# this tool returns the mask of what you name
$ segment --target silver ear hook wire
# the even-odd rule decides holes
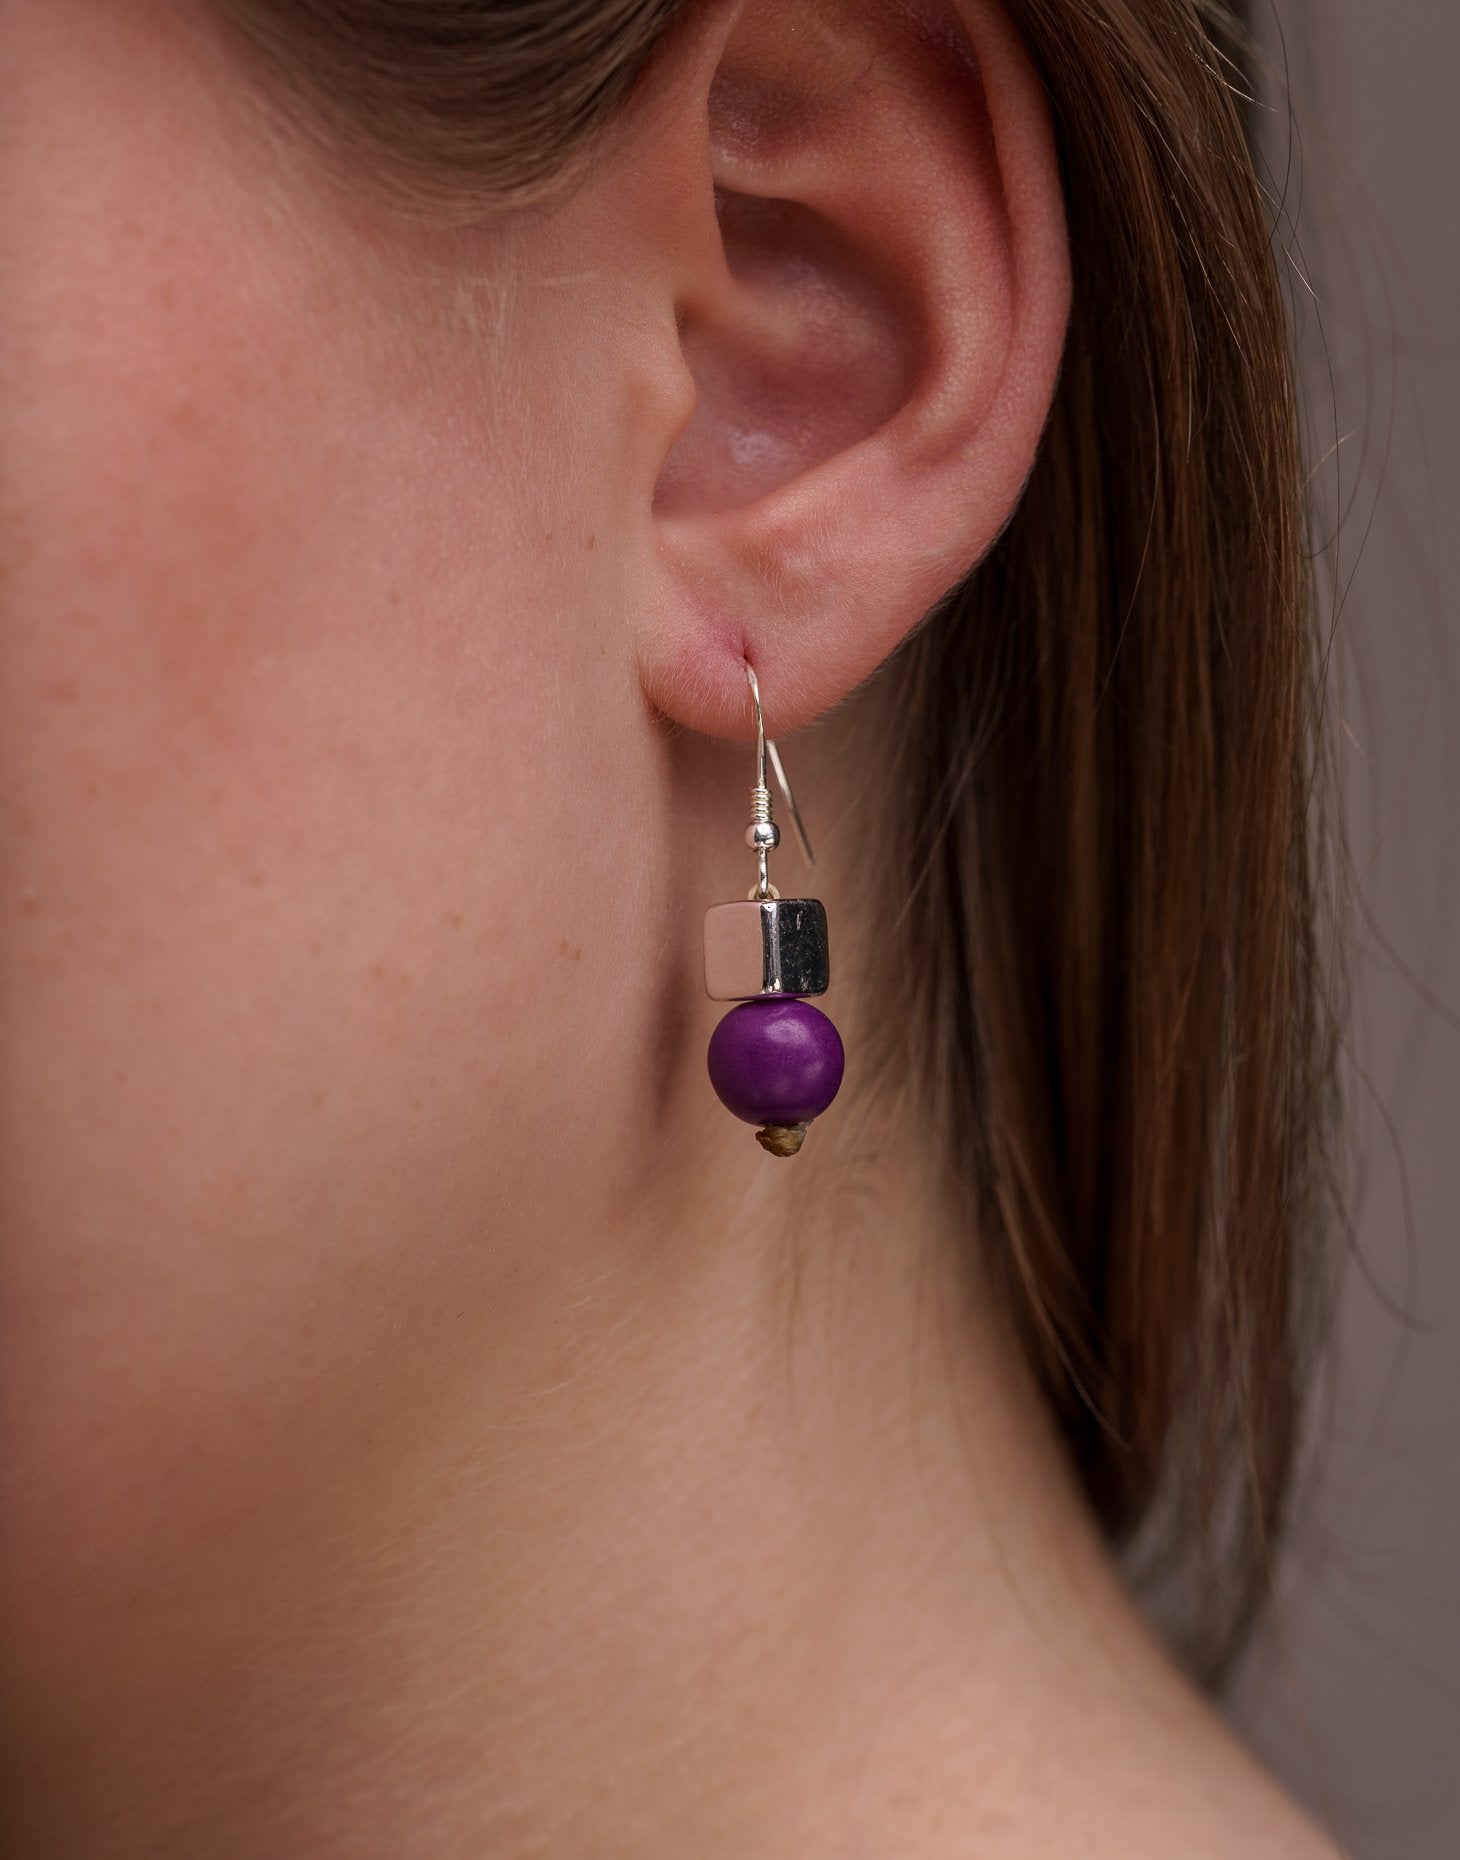
[[[766,737],[757,678],[754,670],[747,660],[745,668],[754,708],[756,727],[756,785],[752,792],[752,822],[746,836],[758,857],[758,884],[753,896],[763,899],[779,895],[768,879],[768,855],[779,842],[779,833],[772,820],[771,798],[766,781],[766,765],[768,757],[787,806],[803,857],[808,868],[814,865],[812,849],[776,744]]]

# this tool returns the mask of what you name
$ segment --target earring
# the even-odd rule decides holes
[[[711,999],[738,1002],[717,1024],[708,1047],[709,1078],[721,1102],[738,1118],[759,1126],[756,1139],[773,1156],[793,1156],[800,1150],[809,1122],[831,1104],[843,1080],[844,1048],[834,1023],[804,997],[825,993],[829,980],[826,913],[819,899],[783,898],[769,879],[768,860],[780,841],[765,776],[769,756],[809,868],[814,860],[776,745],[766,740],[756,673],[747,661],[746,672],[756,723],[756,782],[751,795],[752,817],[744,838],[757,857],[758,878],[746,901],[711,905],[704,918],[705,987]]]

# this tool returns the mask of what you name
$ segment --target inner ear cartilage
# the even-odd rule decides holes
[[[804,997],[825,993],[830,981],[825,907],[815,898],[783,898],[769,878],[769,858],[781,841],[765,776],[768,758],[783,793],[807,866],[814,864],[810,845],[775,744],[766,740],[756,673],[745,663],[756,723],[756,781],[751,793],[751,820],[744,837],[757,859],[757,880],[746,900],[711,905],[704,919],[705,982],[710,999],[738,1002],[717,1024],[708,1047],[708,1071],[715,1093],[732,1114],[757,1126],[757,1140],[771,1155],[788,1156],[798,1153],[810,1122],[830,1105],[843,1081],[844,1048],[834,1023]]]

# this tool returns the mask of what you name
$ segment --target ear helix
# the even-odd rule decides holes
[[[769,1153],[786,1158],[799,1152],[810,1122],[830,1105],[843,1081],[844,1048],[834,1023],[804,997],[824,993],[829,981],[826,914],[819,899],[782,897],[769,878],[768,861],[781,840],[766,782],[767,756],[774,769],[808,866],[813,863],[811,849],[776,746],[765,737],[757,675],[747,661],[745,668],[756,722],[756,782],[751,794],[752,818],[744,837],[757,857],[758,877],[746,901],[711,905],[704,919],[705,979],[710,999],[739,1001],[716,1026],[708,1047],[709,1078],[722,1103],[738,1118],[758,1126],[757,1139]]]

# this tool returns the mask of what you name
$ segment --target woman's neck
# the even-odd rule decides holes
[[[739,1188],[707,1180],[679,1206],[635,1204],[602,1243],[601,1269],[567,1283],[549,1246],[535,1280],[508,1285],[471,1344],[400,1394],[393,1427],[363,1429],[355,1450],[308,1491],[280,1490],[268,1514],[239,1516],[198,1592],[172,1598],[170,1639],[149,1638],[127,1708],[80,1768],[38,1792],[28,1853],[374,1860],[374,1856],[633,1856],[632,1860],[940,1851],[938,1828],[965,1854],[1021,1852],[1009,1831],[1043,1824],[1081,1777],[1078,1748],[1146,1696],[1165,1714],[1196,1713],[1122,1598],[1033,1395],[977,1296],[951,1227],[892,1165],[847,1172],[826,1132],[786,1177],[751,1168]]]

